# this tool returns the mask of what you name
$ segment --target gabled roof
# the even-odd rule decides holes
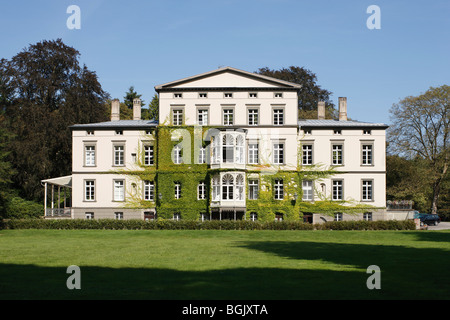
[[[80,124],[76,124],[69,127],[73,130],[83,130],[92,129],[98,130],[121,129],[135,129],[135,130],[152,128],[157,126],[158,122],[155,120],[119,120],[117,121],[111,121],[96,123]]]
[[[383,123],[374,123],[364,122],[353,120],[347,120],[345,121],[341,120],[337,120],[327,119],[325,120],[311,119],[298,120],[298,126],[301,128],[352,128],[354,129],[369,128],[387,129],[389,126]]]
[[[228,67],[225,67],[214,70],[193,76],[177,80],[163,84],[155,86],[155,89],[157,92],[171,89],[172,90],[176,89],[177,86],[191,82],[225,73],[229,73],[237,75],[271,85],[271,89],[277,88],[290,89],[294,89],[299,90],[302,86],[298,84],[258,74],[226,66]],[[224,86],[223,88],[230,88],[233,86]],[[256,86],[252,86],[252,88],[261,88],[257,86]],[[262,86],[260,87],[267,89],[267,86]],[[217,87],[213,87],[210,89],[217,89]],[[207,87],[202,86],[203,90]]]

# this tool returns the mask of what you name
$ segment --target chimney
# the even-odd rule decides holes
[[[347,121],[347,98],[345,97],[339,97],[339,121]]]
[[[139,98],[135,98],[134,100],[133,98],[133,120],[141,120],[141,100]]]
[[[117,99],[113,99],[111,103],[111,121],[119,121],[120,119],[120,101]]]
[[[324,120],[325,118],[325,102],[323,101],[319,101],[318,104],[318,119],[320,120]]]

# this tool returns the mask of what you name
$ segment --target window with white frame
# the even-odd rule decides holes
[[[257,219],[257,213],[253,212],[252,213],[251,211],[250,216],[251,221],[256,221]]]
[[[124,164],[124,146],[122,145],[118,145],[114,146],[114,165],[117,166],[123,166]]]
[[[174,109],[173,111],[172,109],[173,119],[173,125],[182,125],[183,123],[183,110],[181,109]]]
[[[144,181],[144,200],[147,201],[154,201],[155,185],[153,181]]]
[[[203,164],[206,163],[206,148],[201,148],[199,149],[198,162],[199,164]]]
[[[115,212],[115,219],[118,220],[123,220],[123,212]]]
[[[234,186],[234,179],[232,175],[230,174],[225,174],[222,179],[222,200],[233,200]]]
[[[363,215],[363,220],[368,221],[372,221],[373,217],[372,219],[372,212],[365,212]]]
[[[276,164],[284,164],[284,144],[282,143],[274,143],[273,146],[273,163]]]
[[[274,93],[274,98],[282,98],[283,96],[283,94],[281,93]]]
[[[283,125],[284,123],[284,109],[274,109],[273,112],[273,124],[276,125]]]
[[[182,98],[182,93],[174,93],[174,98],[178,98],[176,99]]]
[[[85,180],[84,186],[85,192],[84,191],[85,196],[84,200],[87,201],[95,201],[95,181],[93,180]]]
[[[175,182],[174,191],[174,195],[175,199],[180,199],[181,197],[181,184],[177,182],[176,184]]]
[[[85,166],[95,166],[95,146],[93,145],[89,145],[85,146]]]
[[[224,98],[232,98],[233,96],[233,94],[231,93],[224,93]]]
[[[343,200],[343,181],[341,180],[333,180],[332,185],[332,200]]]
[[[222,162],[225,163],[233,163],[234,159],[234,137],[230,134],[224,134],[222,140]]]
[[[259,162],[259,148],[258,143],[249,143],[248,146],[248,163],[251,164],[258,164]]]
[[[302,187],[303,195],[302,199],[305,201],[312,201],[313,199],[313,181],[311,180],[303,180],[302,183]]]
[[[274,199],[277,200],[283,200],[284,196],[284,192],[283,181],[282,179],[275,179],[274,184]]]
[[[343,219],[343,214],[341,213],[336,213],[334,216],[334,221],[342,221]]]
[[[212,180],[212,200],[215,201],[219,201],[220,199],[220,183],[219,176],[214,176]]]
[[[254,126],[258,125],[259,121],[259,110],[257,109],[248,109],[248,125],[253,126]]]
[[[199,108],[197,117],[198,115],[197,121],[198,125],[203,126],[209,125],[208,124],[208,109],[200,109]]]
[[[249,179],[248,182],[249,191],[248,195],[248,199],[251,200],[256,200],[258,199],[259,187],[259,181],[256,179]]]
[[[114,180],[114,196],[113,200],[116,201],[124,201],[125,199],[125,191],[124,180]]]
[[[335,165],[342,165],[343,163],[343,145],[341,144],[333,144],[332,147],[332,164]]]
[[[90,220],[94,219],[94,213],[92,212],[86,212],[85,214],[85,218],[88,220]]]
[[[86,135],[91,136],[92,136],[96,133],[92,130],[87,130],[86,133]]]
[[[257,98],[257,93],[252,92],[250,93],[249,94],[249,98]]]
[[[154,146],[152,145],[145,145],[144,148],[144,165],[147,166],[154,165]]]
[[[199,93],[199,98],[207,98],[207,93]]]
[[[180,145],[175,145],[172,151],[172,160],[174,164],[181,164],[183,162],[182,157],[182,149]]]
[[[181,214],[179,213],[174,213],[173,216],[173,220],[177,221],[181,220]]]
[[[236,176],[236,200],[244,200],[244,178],[242,174],[240,174]]]
[[[372,201],[373,199],[373,181],[371,180],[363,180],[362,183],[362,201]]]
[[[372,130],[367,129],[363,130],[363,135],[371,135],[371,131]]]
[[[236,148],[235,159],[235,163],[240,164],[244,164],[244,147],[245,141],[243,136],[242,135],[238,135],[236,138],[236,143],[235,150]]]
[[[310,144],[304,144],[306,145],[302,145],[302,164],[305,165],[312,165],[313,161],[312,152],[313,154],[313,146]]]
[[[199,183],[197,189],[197,193],[198,197],[197,198],[198,200],[202,200],[206,199],[206,186],[204,181],[203,181]]]
[[[232,109],[223,109],[223,125],[230,126],[234,124],[234,110]]]
[[[373,145],[371,144],[363,144],[362,147],[362,165],[372,165],[373,163]]]

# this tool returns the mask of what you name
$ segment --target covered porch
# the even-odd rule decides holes
[[[41,183],[44,187],[44,218],[71,218],[71,198],[72,180],[72,176],[63,176],[65,177],[51,178],[53,179],[42,180]],[[50,197],[50,205],[48,202]],[[49,186],[51,187],[49,191]]]

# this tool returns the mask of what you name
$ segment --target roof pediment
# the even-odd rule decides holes
[[[258,74],[253,73],[229,67],[225,67],[190,77],[155,86],[156,91],[189,89],[196,88],[237,88],[253,88],[280,89],[284,88],[289,89],[300,89],[301,85]]]

